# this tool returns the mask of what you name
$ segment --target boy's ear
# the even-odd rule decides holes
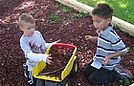
[[[108,18],[107,21],[108,25],[110,23],[112,19],[110,18]]]
[[[23,30],[23,25],[19,25],[19,29],[22,30]]]

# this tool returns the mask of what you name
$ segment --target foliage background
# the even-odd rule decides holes
[[[78,0],[78,1],[88,5],[92,7],[96,7],[94,6],[98,4],[96,3],[103,3],[103,2],[108,4],[113,8],[114,12],[114,16],[115,16],[132,24],[134,24],[134,7],[133,6],[134,0]]]

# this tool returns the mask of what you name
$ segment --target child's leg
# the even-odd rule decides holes
[[[121,79],[120,75],[117,71],[113,70],[112,73],[112,77],[111,82],[119,82],[120,78]]]
[[[111,73],[112,75],[112,71],[102,68],[100,69],[98,71],[98,69],[88,76],[88,80],[92,83],[97,84],[102,84],[110,82],[112,78]]]
[[[24,75],[27,79],[28,77],[28,67],[25,62],[23,65],[24,73]]]
[[[85,77],[88,77],[91,73],[92,75],[92,71],[93,73],[96,69],[93,67],[91,65],[92,62],[90,62],[84,69],[84,73]]]
[[[29,78],[28,82],[29,84],[33,84],[34,82],[33,76],[32,75],[32,71],[28,71],[29,73]]]
[[[34,80],[32,75],[32,71],[28,71],[28,67],[25,63],[23,64],[24,70],[24,76],[26,77],[27,81],[29,84],[33,84],[34,82]]]
[[[116,69],[114,69],[118,74],[119,72],[119,74],[123,80],[123,78],[126,78],[133,79],[134,76],[133,75],[131,72],[132,71],[128,71],[130,70],[124,68],[120,65],[114,68]]]

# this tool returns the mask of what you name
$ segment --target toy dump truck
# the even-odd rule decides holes
[[[62,58],[60,62],[59,60],[57,63],[63,62],[62,60],[67,58],[69,59],[65,61],[67,61],[66,63],[64,62],[66,64],[57,65],[58,67],[61,66],[60,68],[52,70],[53,71],[48,71],[47,67],[51,66],[42,61],[38,62],[36,66],[33,69],[32,73],[34,77],[35,78],[37,79],[36,84],[36,86],[70,86],[70,82],[69,77],[75,75],[78,69],[78,64],[76,58],[76,53],[77,49],[76,46],[75,46],[71,44],[57,43],[55,44],[54,44],[47,49],[46,54],[52,54],[52,53],[56,52],[52,57],[52,59],[58,59],[62,57]],[[56,61],[55,63],[51,63],[54,65],[52,66],[56,65]],[[58,71],[59,75],[57,75],[59,76],[55,75]],[[60,57],[58,57],[58,55],[62,56]],[[69,55],[65,55],[67,54],[69,53]],[[48,69],[52,69],[54,68],[50,68]],[[57,53],[58,53],[57,55],[56,53]],[[65,56],[67,57],[64,57]]]

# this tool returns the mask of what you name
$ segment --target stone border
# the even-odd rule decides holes
[[[64,5],[71,7],[80,12],[85,12],[91,14],[91,13],[93,9],[93,7],[91,7],[82,3],[77,1],[78,0],[54,0]],[[113,15],[112,21],[113,25],[114,25],[120,28],[120,30],[121,30],[127,33],[132,36],[134,36],[134,25],[129,23],[114,16]]]

